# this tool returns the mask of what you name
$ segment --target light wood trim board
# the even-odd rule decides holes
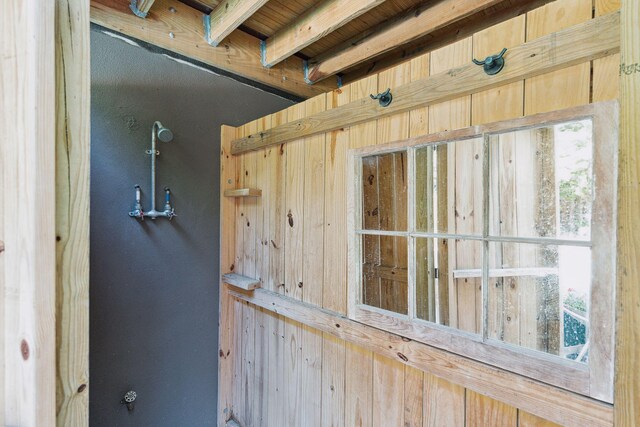
[[[619,13],[615,12],[528,42],[509,50],[505,55],[506,65],[502,72],[493,76],[486,75],[481,68],[471,63],[470,57],[469,64],[397,87],[393,91],[393,101],[387,108],[379,106],[378,102],[367,97],[342,106],[305,117],[267,130],[234,140],[232,144],[232,154],[237,155],[242,153],[320,133],[327,132],[448,100],[479,91],[488,89],[616,53],[619,49]]]

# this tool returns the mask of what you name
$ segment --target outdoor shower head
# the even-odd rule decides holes
[[[173,134],[171,130],[167,128],[166,128],[158,121],[157,120],[156,124],[158,128],[157,133],[158,138],[162,141],[165,142],[170,142],[173,138]]]

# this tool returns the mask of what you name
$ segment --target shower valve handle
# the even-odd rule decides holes
[[[164,210],[166,214],[166,216],[170,221],[173,217],[177,216],[174,211],[174,210],[171,205],[171,192],[169,187],[165,187],[164,189],[165,193],[165,203]]]

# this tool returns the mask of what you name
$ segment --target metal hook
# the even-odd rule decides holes
[[[507,50],[507,48],[503,48],[499,54],[495,55],[488,56],[484,61],[480,61],[472,58],[473,63],[477,65],[482,65],[484,70],[487,75],[494,75],[498,73],[503,69],[504,65],[504,60],[503,56]]]
[[[389,87],[385,92],[380,93],[376,95],[370,94],[371,99],[378,99],[381,107],[386,107],[391,104],[391,103],[393,99],[391,92]]]

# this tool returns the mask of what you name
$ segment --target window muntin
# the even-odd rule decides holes
[[[372,153],[407,159],[407,228],[371,229],[356,216],[353,233],[367,239],[384,238],[394,242],[397,256],[399,239],[407,242],[407,293],[392,293],[403,301],[368,306],[359,287],[364,266],[356,265],[350,281],[354,296],[350,301],[349,315],[357,320],[603,400],[611,401],[611,385],[602,379],[612,372],[613,294],[615,279],[615,218],[606,204],[615,198],[615,122],[615,106],[600,104],[446,133],[357,151],[355,160],[367,161]],[[405,275],[403,262],[394,263],[395,273]],[[356,191],[370,175],[356,177]],[[593,312],[590,301],[600,301],[601,306]],[[376,280],[369,265],[368,281]],[[603,262],[601,270],[590,268]]]
[[[415,237],[415,261],[416,318],[462,330],[477,335],[481,333],[482,298],[481,277],[483,242],[476,240],[421,237]],[[455,265],[456,269],[449,273],[449,265]],[[459,303],[464,303],[464,308],[458,308]]]

